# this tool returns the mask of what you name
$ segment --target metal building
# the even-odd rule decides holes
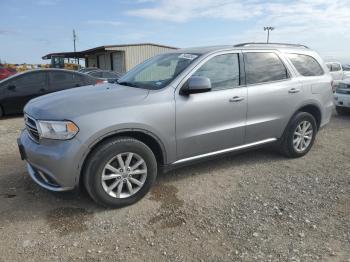
[[[43,59],[51,59],[52,56],[62,56],[69,59],[72,58],[85,58],[85,67],[97,67],[103,69],[115,71],[123,73],[129,70],[138,64],[155,55],[177,49],[174,47],[150,43],[140,43],[138,44],[112,45],[105,46],[101,46],[83,51],[73,53],[75,52],[52,53],[44,56]]]

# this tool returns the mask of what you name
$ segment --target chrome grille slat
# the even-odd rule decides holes
[[[39,133],[37,128],[35,119],[34,119],[27,115],[25,115],[25,125],[30,137],[33,141],[38,143],[39,141]]]

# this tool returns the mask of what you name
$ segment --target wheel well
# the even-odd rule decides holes
[[[82,164],[82,165],[79,178],[79,185],[81,186],[83,182],[83,174],[86,162],[90,155],[94,150],[94,149],[102,143],[109,139],[111,139],[119,137],[131,137],[136,139],[142,142],[148,146],[152,151],[157,159],[158,165],[164,165],[166,160],[165,152],[162,147],[160,143],[156,138],[149,134],[147,134],[141,131],[123,131],[121,132],[112,134],[112,135],[104,137],[104,138],[94,145],[86,156]]]
[[[122,131],[105,137],[93,146],[87,156],[85,157],[83,165],[84,166],[86,160],[96,147],[107,140],[114,138],[121,137],[129,137],[134,138],[142,142],[148,146],[151,149],[155,156],[157,160],[158,164],[163,165],[165,162],[165,153],[160,143],[156,138],[149,134],[145,133],[141,131]]]
[[[313,105],[308,105],[303,107],[298,110],[300,112],[305,112],[309,113],[314,116],[315,119],[317,124],[317,128],[319,129],[321,124],[321,112],[319,108],[317,106]]]

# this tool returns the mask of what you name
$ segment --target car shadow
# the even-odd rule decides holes
[[[43,189],[33,182],[26,172],[23,162],[9,157],[8,161],[17,167],[21,167],[19,172],[11,172],[0,176],[0,198],[3,203],[0,213],[0,223],[4,218],[17,220],[23,217],[28,218],[30,214],[40,213],[44,210],[50,210],[54,207],[59,208],[68,208],[71,213],[73,208],[84,212],[93,213],[107,210],[95,204],[83,188],[68,192],[51,192]],[[240,154],[228,155],[221,157],[215,158],[215,161],[207,161],[184,167],[165,173],[160,174],[157,179],[157,185],[166,184],[188,178],[189,175],[199,176],[209,170],[217,170],[242,166],[258,162],[269,161],[278,161],[286,159],[268,148],[249,151]],[[16,213],[26,214],[22,216],[15,216]]]

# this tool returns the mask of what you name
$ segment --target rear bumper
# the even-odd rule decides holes
[[[27,170],[32,180],[45,189],[52,191],[67,191],[72,190],[78,186],[81,166],[81,162],[85,148],[77,139],[75,139],[64,141],[53,140],[41,141],[40,144],[33,141],[29,136],[28,132],[24,130],[17,142],[21,154],[21,158],[27,162]]]
[[[324,105],[322,112],[322,117],[320,127],[321,128],[328,124],[330,122],[333,112],[333,111],[335,107],[333,100],[333,98],[331,102],[330,100],[327,104]]]

